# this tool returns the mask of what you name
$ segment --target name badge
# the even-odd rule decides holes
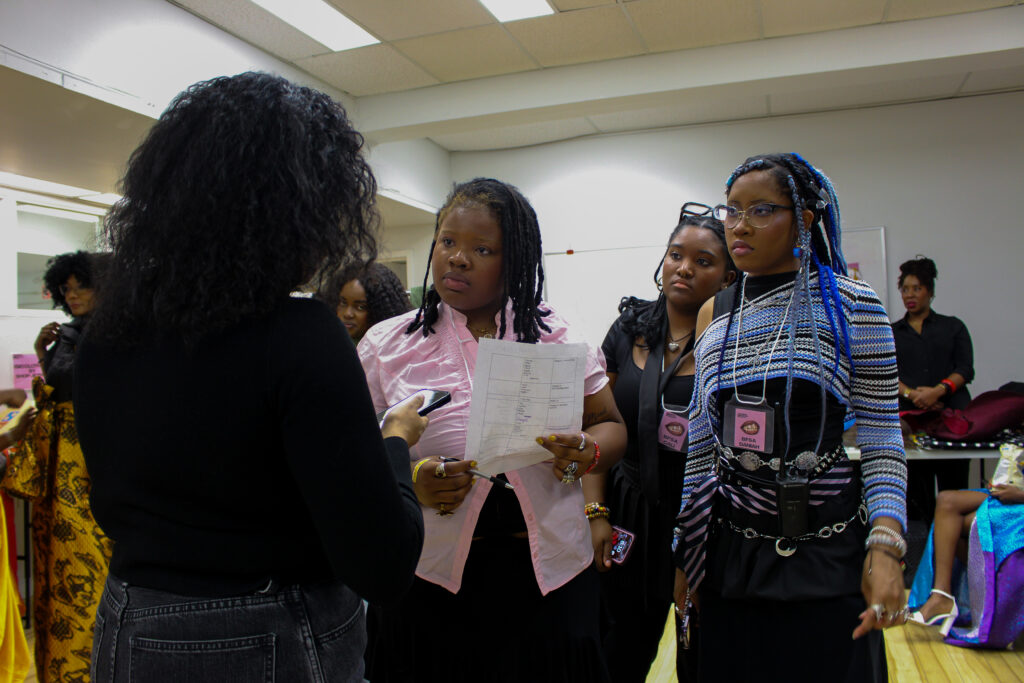
[[[723,440],[726,445],[734,449],[754,451],[769,454],[774,450],[774,409],[759,397],[737,395],[744,399],[741,403],[735,396],[726,402],[724,411]]]
[[[660,445],[670,450],[681,452],[686,445],[688,430],[688,418],[665,410],[660,423],[658,440]]]

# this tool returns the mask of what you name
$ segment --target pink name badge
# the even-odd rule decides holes
[[[737,449],[754,451],[764,453],[772,453],[774,445],[774,409],[755,397],[744,397],[744,401],[738,401],[735,397],[726,402],[724,420],[723,438],[727,446]]]
[[[734,441],[737,446],[746,449],[764,452],[765,448],[766,413],[762,410],[749,410],[737,409],[734,425]]]
[[[674,451],[681,452],[685,448],[688,431],[688,418],[681,416],[666,410],[663,414],[659,429],[659,443],[664,447]]]

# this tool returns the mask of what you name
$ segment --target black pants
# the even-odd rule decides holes
[[[857,640],[851,640],[852,631],[859,622],[857,616],[864,608],[863,596],[857,595],[827,599],[798,601],[732,600],[701,590],[701,627],[700,680],[704,683],[736,683],[748,681],[785,681],[791,683],[828,681],[832,683],[881,683],[887,680],[887,669],[882,631],[875,631]]]
[[[907,461],[908,473],[907,490],[908,518],[923,521],[929,524],[933,521],[936,503],[936,484],[939,491],[965,489],[968,485],[970,459],[932,460],[918,460]]]
[[[367,661],[367,679],[372,683],[424,683],[549,682],[609,683],[599,632],[599,584],[596,570],[591,566],[562,587],[542,596],[536,582],[527,539],[499,537],[473,541],[458,594],[418,578],[401,605],[393,609],[374,610],[371,621],[372,661]]]

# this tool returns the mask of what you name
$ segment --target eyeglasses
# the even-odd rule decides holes
[[[87,291],[91,291],[93,289],[90,287],[82,286],[72,287],[66,284],[64,284],[59,286],[59,290],[62,295],[66,297],[68,295],[73,293],[76,294]]]
[[[722,221],[727,229],[734,229],[744,217],[748,225],[756,229],[761,229],[768,226],[777,210],[792,210],[794,206],[785,206],[772,203],[761,203],[742,210],[734,206],[720,205],[716,206],[713,211],[715,217]]]
[[[688,215],[697,216],[708,216],[715,210],[711,207],[702,203],[692,202],[687,202],[682,206],[679,217],[679,221],[682,221],[684,217]]]

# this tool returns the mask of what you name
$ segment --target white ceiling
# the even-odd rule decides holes
[[[248,0],[149,1],[179,16],[181,7],[203,20],[188,19],[217,35],[223,30],[352,96],[345,104],[370,144],[429,139],[444,149],[457,152],[513,148],[587,136],[956,97],[1024,89],[1024,0],[548,0],[559,11],[551,16],[500,24],[475,0],[328,0],[381,40],[381,44],[335,54]],[[0,169],[101,191],[113,191],[128,156],[153,122],[150,118],[51,82],[0,65]],[[405,205],[401,193],[380,203],[387,225],[428,224],[430,207]]]
[[[172,0],[175,4],[357,98],[357,121],[372,143],[427,137],[451,152],[518,147],[589,135],[944,98],[1024,88],[1024,11],[1019,0],[565,0],[549,0],[556,14],[500,24],[475,0],[326,0],[381,40],[381,44],[334,53],[247,0]],[[725,63],[746,77],[681,87],[656,86],[638,93],[622,82],[664,81],[684,67],[698,73],[713,71]],[[979,45],[945,54],[934,53],[928,44],[957,44],[961,35],[974,32]],[[1010,7],[1000,17],[1011,17],[1010,35],[993,47],[984,34],[1006,22],[991,11]],[[932,27],[920,54],[907,54],[901,34],[926,31]],[[821,64],[830,57],[832,37],[853,47],[846,63]],[[796,61],[799,67],[781,79],[770,75],[774,61]],[[546,87],[555,92],[574,91],[573,98],[535,96]],[[888,63],[903,65],[897,70],[882,68]]]

